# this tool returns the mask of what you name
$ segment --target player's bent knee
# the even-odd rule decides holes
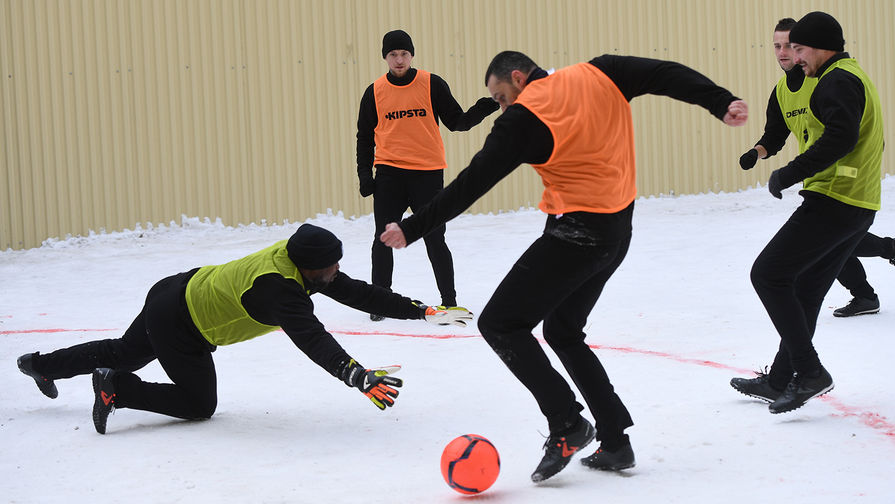
[[[196,402],[194,411],[190,419],[193,420],[205,420],[212,417],[216,410],[217,403],[216,398],[212,399],[200,400]]]

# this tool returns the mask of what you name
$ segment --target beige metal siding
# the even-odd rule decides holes
[[[751,120],[745,128],[729,129],[699,108],[657,96],[634,99],[640,195],[732,191],[765,182],[769,171],[794,157],[794,144],[750,172],[742,172],[735,161],[761,134],[767,97],[780,74],[771,49],[772,28],[781,16],[799,17],[810,10],[830,11],[843,25],[849,52],[860,61],[878,87],[887,120],[895,117],[895,71],[891,62],[895,3],[888,0],[793,1],[649,0],[378,0],[0,0],[0,249],[37,247],[46,238],[180,221],[181,216],[220,219],[227,224],[299,221],[331,209],[347,216],[371,213],[372,202],[357,195],[354,148],[358,105],[364,89],[387,69],[380,55],[381,36],[398,27],[412,34],[416,50],[414,65],[443,76],[464,109],[486,94],[482,75],[492,56],[504,48],[524,51],[545,68],[560,68],[607,52],[677,60],[701,71],[751,104]],[[476,213],[537,205],[542,185],[533,170],[523,166],[471,208]],[[482,144],[496,114],[469,132],[443,132],[449,165],[445,179],[453,179]],[[884,171],[895,174],[892,149],[885,151]]]

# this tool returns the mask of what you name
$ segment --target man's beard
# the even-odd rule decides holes
[[[305,288],[311,293],[320,292],[326,288],[332,281],[315,280],[308,278],[304,279]]]

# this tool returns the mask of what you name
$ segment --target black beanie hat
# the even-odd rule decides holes
[[[401,49],[409,51],[412,57],[414,54],[414,47],[410,35],[402,30],[395,30],[389,32],[384,35],[382,45],[382,56],[385,60],[386,55],[390,52],[397,49]]]
[[[331,231],[307,223],[300,226],[296,232],[289,238],[286,247],[289,257],[296,266],[306,269],[324,269],[337,263],[342,257],[342,243]]]
[[[844,51],[844,40],[841,26],[831,15],[818,11],[804,15],[791,30],[789,36],[789,42],[815,48],[840,52]]]

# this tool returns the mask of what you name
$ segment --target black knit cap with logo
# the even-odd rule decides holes
[[[402,30],[393,30],[384,35],[382,43],[382,56],[384,60],[387,54],[392,51],[401,49],[406,50],[413,56],[414,54],[414,47],[410,35]]]
[[[342,256],[342,242],[331,232],[323,228],[305,223],[289,238],[286,247],[288,256],[297,267],[311,270],[323,269],[338,263]]]
[[[822,49],[840,52],[844,51],[844,41],[842,28],[836,19],[827,13],[816,11],[803,16],[790,31],[789,38],[790,43],[798,44],[818,49]]]

